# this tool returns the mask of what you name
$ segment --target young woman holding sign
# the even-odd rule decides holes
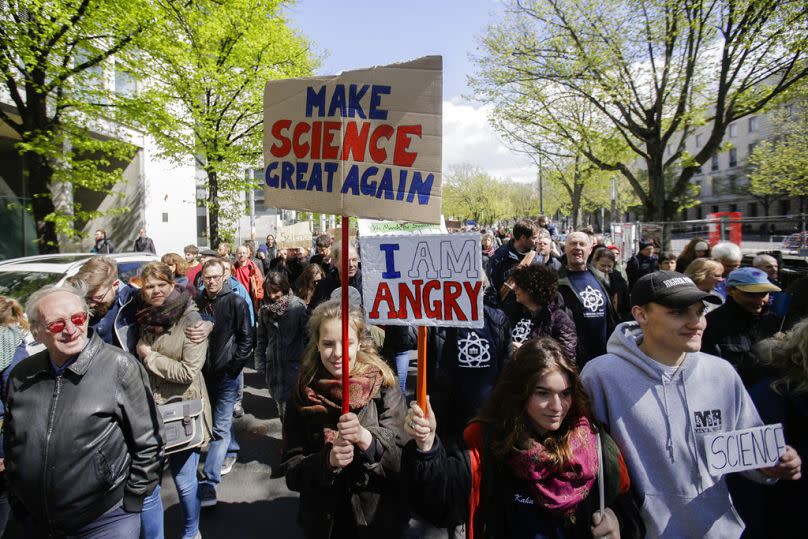
[[[407,439],[402,427],[406,408],[396,375],[378,354],[367,333],[363,313],[357,309],[349,311],[350,412],[342,415],[342,311],[339,301],[328,301],[316,308],[308,322],[309,342],[304,353],[297,385],[289,402],[283,427],[285,451],[282,460],[288,488],[301,493],[298,520],[308,538],[347,537],[388,538],[399,537],[408,521],[409,513],[402,497],[398,478],[402,445]]]
[[[641,537],[644,532],[638,510],[629,492],[629,479],[622,457],[613,440],[595,426],[574,364],[554,339],[530,339],[519,348],[478,416],[464,431],[465,448],[461,453],[448,455],[435,433],[438,419],[429,405],[426,417],[418,405],[412,403],[406,418],[405,429],[414,439],[405,449],[401,474],[409,484],[411,499],[420,513],[442,527],[466,523],[467,537],[523,538],[550,537]]]

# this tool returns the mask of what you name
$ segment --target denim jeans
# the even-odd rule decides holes
[[[395,354],[395,364],[401,390],[406,396],[406,389],[410,360],[410,351],[403,351]]]
[[[138,539],[140,535],[141,523],[140,513],[129,513],[124,510],[122,504],[118,504],[94,520],[71,534],[57,535],[62,539]],[[50,536],[44,523],[33,521],[29,516],[23,523],[24,537],[32,539]]]
[[[196,475],[200,456],[200,449],[194,449],[172,454],[167,457],[170,470],[178,492],[184,520],[184,526],[183,539],[192,539],[197,535],[201,508],[198,490],[198,483]],[[161,490],[159,484],[152,494],[145,498],[141,515],[142,529],[142,535],[144,539],[164,539],[164,511],[160,494]]]
[[[207,389],[213,413],[213,438],[210,443],[203,470],[203,482],[215,486],[221,482],[221,469],[224,459],[228,455],[234,456],[240,449],[233,432],[233,410],[238,395],[240,376],[231,377],[228,373],[223,373],[206,381]]]

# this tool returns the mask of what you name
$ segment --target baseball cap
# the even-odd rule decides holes
[[[781,289],[769,281],[766,273],[759,269],[751,267],[744,267],[731,271],[725,282],[726,286],[740,289],[741,291],[754,293],[759,292],[779,292]]]
[[[694,245],[694,250],[697,251],[705,251],[709,250],[709,246],[706,242],[702,241],[698,242]]]
[[[650,274],[646,274],[637,281],[631,291],[630,297],[632,306],[650,303],[657,303],[667,307],[678,308],[684,308],[700,301],[706,301],[716,304],[721,304],[721,299],[714,295],[700,290],[690,278],[678,272],[672,271],[659,271]]]
[[[217,251],[210,249],[205,249],[200,251],[200,256],[207,257],[218,257],[219,255]]]

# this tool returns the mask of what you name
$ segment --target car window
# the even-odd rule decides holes
[[[0,272],[0,295],[14,298],[24,305],[30,295],[43,286],[56,283],[64,276],[60,273],[11,271],[13,272]]]
[[[132,262],[118,262],[118,275],[121,282],[129,284],[131,277],[138,276],[142,267],[148,262],[144,261],[134,261]]]

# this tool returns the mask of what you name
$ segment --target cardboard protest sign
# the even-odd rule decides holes
[[[483,326],[483,295],[480,235],[476,233],[461,234],[433,234],[398,236],[381,236],[362,238],[361,253],[364,303],[368,321],[373,324],[467,327],[479,328]]]
[[[441,214],[440,224],[417,223],[396,221],[364,219],[357,219],[359,231],[361,237],[384,235],[419,234],[433,234],[448,233],[444,218]]]
[[[312,238],[313,230],[312,223],[308,221],[303,221],[290,225],[286,225],[280,230],[276,236],[276,242],[279,247],[284,249],[300,247],[308,249],[312,246]]]
[[[715,476],[752,469],[771,467],[777,465],[780,457],[785,453],[786,447],[782,424],[774,424],[764,426],[733,431],[710,434],[704,437],[708,468],[711,475]]]
[[[441,195],[442,109],[442,57],[430,56],[404,63],[346,72],[338,76],[269,81],[265,88],[264,109],[265,202],[268,206],[342,215],[436,223],[440,220]]]

